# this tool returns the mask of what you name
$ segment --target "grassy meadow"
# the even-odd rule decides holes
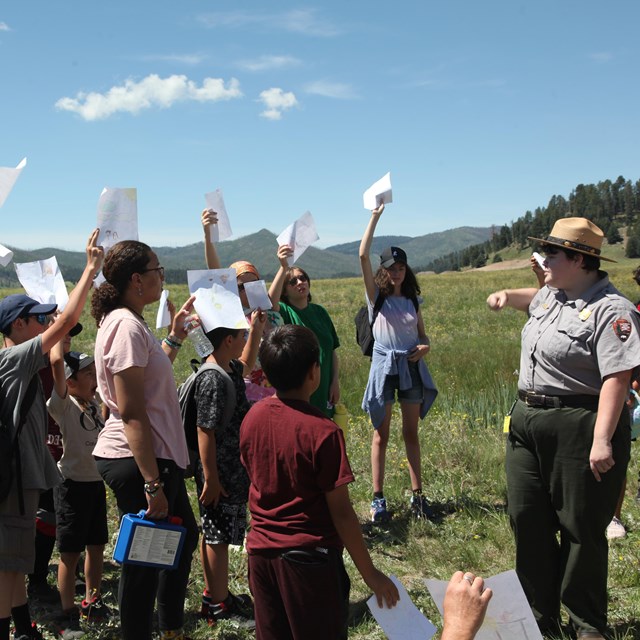
[[[395,411],[386,468],[385,494],[395,517],[387,527],[374,527],[367,522],[371,492],[370,451],[371,428],[360,404],[368,372],[368,359],[362,356],[355,341],[353,318],[363,299],[363,286],[359,279],[312,281],[313,300],[326,307],[335,323],[342,344],[339,350],[342,397],[350,415],[346,441],[356,479],[350,493],[376,566],[399,577],[420,609],[438,625],[440,618],[422,580],[428,576],[447,580],[456,569],[470,570],[485,577],[514,567],[513,543],[506,513],[502,421],[515,396],[519,358],[519,334],[526,316],[509,309],[496,315],[485,307],[486,295],[499,288],[535,285],[535,279],[529,269],[423,275],[419,279],[424,299],[423,314],[432,349],[427,361],[440,393],[434,407],[420,426],[425,492],[442,518],[438,524],[411,521],[408,510],[409,475],[400,429],[400,413]],[[622,519],[628,530],[627,538],[610,544],[610,623],[618,640],[640,639],[640,508],[635,502],[638,474],[638,444],[634,444]],[[349,637],[355,639],[385,638],[382,631],[366,613],[365,600],[370,594],[346,554],[346,564],[352,579],[352,605],[353,623]],[[190,613],[186,630],[193,639],[254,637],[223,622],[212,630]],[[625,260],[609,269],[613,282],[634,301],[640,294],[630,275],[635,264]],[[246,591],[246,557],[240,552],[231,553],[231,590]],[[198,611],[203,582],[198,557],[194,557],[189,612]],[[86,311],[82,319],[86,330],[74,340],[73,349],[92,350],[96,326]],[[115,607],[118,568],[108,563],[106,574],[106,601]],[[187,376],[191,345],[181,351],[175,365],[177,382]],[[104,627],[90,631],[88,638],[118,638],[117,628]],[[169,287],[176,306],[187,297],[186,287]],[[156,309],[150,306],[146,317],[153,326]],[[117,529],[117,515],[113,510],[112,531]]]

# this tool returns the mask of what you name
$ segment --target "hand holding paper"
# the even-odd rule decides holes
[[[205,194],[205,199],[208,209],[216,214],[216,224],[210,224],[209,228],[210,238],[213,242],[219,242],[231,237],[232,232],[221,189],[216,190]]]
[[[428,640],[433,637],[437,629],[414,605],[402,583],[394,576],[389,576],[396,586],[401,597],[393,608],[379,607],[374,595],[366,602],[373,616],[381,627],[389,640]]]
[[[297,220],[286,228],[277,238],[277,242],[279,246],[288,245],[293,249],[293,262],[297,261],[307,248],[319,239],[316,229],[314,219],[308,210]]]
[[[488,578],[484,581],[484,585],[492,590],[493,594],[489,603],[484,621],[475,636],[475,640],[495,640],[499,638],[503,640],[542,640],[542,636],[515,571],[511,570]],[[449,611],[445,606],[445,595],[449,586],[446,581],[428,579],[424,581],[432,597],[441,614],[447,615]],[[459,587],[469,590],[477,580],[472,580],[470,585],[466,578],[460,580],[459,573],[451,579],[458,577],[458,582],[466,582]],[[458,638],[453,634],[444,638]]]
[[[370,210],[375,209],[382,204],[387,204],[392,202],[392,190],[390,176],[390,172],[389,172],[365,191],[363,195],[363,200],[364,208]]]

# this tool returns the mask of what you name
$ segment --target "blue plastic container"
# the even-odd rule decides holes
[[[145,519],[145,510],[141,510],[138,514],[125,514],[122,519],[113,555],[114,560],[119,563],[145,566],[161,569],[173,569],[177,566],[185,539],[186,529],[174,521],[182,522],[180,519],[153,520]]]

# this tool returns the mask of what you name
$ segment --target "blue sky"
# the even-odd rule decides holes
[[[431,1],[327,0],[315,3],[213,0],[113,0],[99,3],[82,0],[25,0],[0,4],[0,166],[16,166],[25,155],[29,163],[1,211],[0,243],[23,247],[55,246],[80,250],[95,221],[98,197],[103,187],[137,187],[140,237],[153,246],[186,244],[200,239],[199,214],[204,205],[204,193],[222,187],[235,238],[266,227],[277,234],[308,209],[314,214],[322,247],[359,238],[369,216],[362,206],[362,191],[390,170],[395,198],[379,225],[379,234],[419,235],[463,225],[506,224],[558,194],[567,196],[574,185],[623,176],[634,181],[640,178],[639,112],[640,4],[637,0]]]

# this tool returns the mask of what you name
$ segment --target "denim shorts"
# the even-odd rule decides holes
[[[423,400],[423,396],[424,390],[417,362],[408,362],[412,385],[410,389],[399,390],[399,375],[387,375],[385,381],[383,391],[384,404],[392,404],[395,399],[395,392],[397,392],[398,401],[413,404],[421,404]]]

